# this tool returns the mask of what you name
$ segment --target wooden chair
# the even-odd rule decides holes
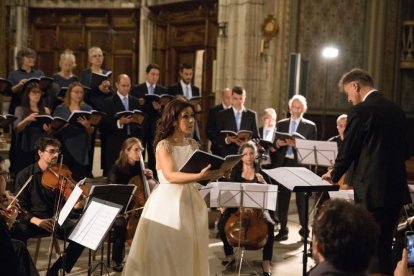
[[[50,237],[52,235],[48,234],[43,234],[45,235],[39,235],[32,237],[38,240],[36,242],[36,247],[33,260],[35,265],[36,265],[39,254],[41,242],[42,242],[42,238]],[[59,244],[57,239],[55,238],[53,242],[53,246],[55,250],[56,255],[59,256],[61,255],[61,252]]]

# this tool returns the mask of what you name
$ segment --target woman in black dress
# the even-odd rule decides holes
[[[73,72],[74,67],[76,67],[76,58],[71,50],[67,49],[60,56],[59,65],[61,70],[52,76],[57,86],[56,88],[58,91],[57,96],[56,103],[55,107],[60,104],[64,101],[65,91],[71,83],[79,81],[79,79]]]
[[[21,105],[16,108],[15,115],[17,118],[14,122],[14,129],[16,138],[13,144],[15,156],[14,162],[11,166],[16,174],[22,169],[36,161],[35,142],[40,138],[46,135],[50,130],[50,126],[45,124],[39,124],[36,119],[36,115],[50,115],[50,110],[43,104],[41,99],[42,95],[42,92],[38,83],[33,82],[29,84],[24,92]]]
[[[143,149],[140,140],[132,136],[124,141],[118,158],[108,174],[108,183],[117,184],[128,184],[133,177],[142,177],[142,170],[140,164],[141,153]],[[125,255],[126,228],[127,222],[124,217],[118,217],[113,225],[114,233],[114,238],[112,252],[112,260],[117,264],[113,269],[116,271],[122,271],[123,267],[123,262]],[[144,170],[146,176],[153,179],[153,172],[148,169]]]
[[[91,136],[94,130],[94,128],[86,118],[80,117],[77,123],[70,123],[56,135],[62,144],[63,163],[71,169],[73,178],[78,181],[87,176],[88,169],[87,168],[91,161],[88,154]],[[55,117],[60,117],[66,120],[70,117],[73,112],[78,111],[91,111],[92,109],[88,104],[84,103],[84,90],[82,84],[78,82],[72,82],[69,86],[65,96],[64,102],[60,105],[56,107],[54,114]]]
[[[232,182],[247,183],[259,183],[266,184],[261,171],[258,165],[255,161],[258,153],[256,145],[251,140],[241,146],[239,149],[239,154],[244,154],[241,161],[233,169],[231,173],[230,180]],[[232,266],[235,262],[233,251],[233,247],[228,242],[225,231],[225,225],[231,214],[237,211],[237,208],[226,208],[219,220],[218,227],[220,238],[222,240],[226,257],[226,259],[221,263],[228,268]],[[267,241],[263,248],[263,260],[262,267],[264,276],[271,275],[271,264],[273,253],[274,231],[274,222],[269,218],[273,217],[273,213],[268,216],[266,216],[268,228],[268,234]]]

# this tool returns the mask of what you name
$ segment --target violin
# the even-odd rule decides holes
[[[126,231],[126,242],[131,246],[132,242],[141,214],[142,207],[144,206],[151,192],[155,187],[159,183],[154,179],[148,179],[145,175],[145,165],[141,154],[140,160],[141,176],[136,176],[132,177],[128,184],[133,184],[137,186],[133,198],[132,211],[133,211],[128,220]]]
[[[65,200],[68,199],[77,183],[72,177],[72,173],[66,165],[62,164],[53,164],[44,171],[42,175],[42,184],[45,188],[53,190],[59,189]],[[88,196],[88,188],[84,185],[79,186],[82,190],[83,196]]]

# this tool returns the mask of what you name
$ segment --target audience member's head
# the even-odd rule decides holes
[[[317,263],[327,261],[337,269],[350,272],[361,272],[367,269],[374,250],[377,235],[379,230],[371,214],[361,205],[355,205],[343,200],[331,200],[326,202],[320,210],[313,224],[313,255]]]

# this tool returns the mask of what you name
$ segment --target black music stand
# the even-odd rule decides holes
[[[213,203],[216,203],[218,207],[239,207],[242,213],[243,208],[250,208],[269,209],[274,211],[274,207],[276,206],[278,186],[272,185],[266,185],[254,183],[248,183],[216,182],[209,186],[212,188],[210,192],[212,196],[210,197],[211,205],[216,205]],[[243,262],[244,262],[253,270],[249,262],[244,260],[244,256],[245,248],[240,246],[241,237],[239,237],[239,243],[238,248],[241,248],[240,257],[236,264],[236,272],[238,268],[238,276],[240,276]],[[238,234],[242,234],[240,230]]]
[[[89,202],[93,200],[97,200],[106,202],[109,204],[113,204],[121,206],[119,213],[123,215],[126,211],[136,190],[136,186],[132,184],[102,184],[100,185],[93,185],[91,188],[90,193],[87,204],[85,204],[85,211],[87,207]],[[109,275],[108,270],[103,260],[104,251],[104,247],[102,243],[103,239],[108,233],[112,226],[115,220],[110,225],[105,234],[99,244],[101,248],[101,261],[92,268],[91,262],[92,256],[92,250],[97,250],[89,247],[88,270],[88,275],[91,275],[94,270],[100,265],[101,269],[100,273],[102,274],[104,268]]]
[[[312,192],[322,192],[335,191],[339,190],[339,185],[333,185],[326,181],[322,179],[311,171],[303,167],[280,167],[273,169],[267,170],[263,170],[263,172],[276,181],[288,189],[293,192],[303,192],[305,199],[305,229],[304,237],[308,237],[308,226],[309,220],[308,216],[309,208],[309,199]],[[303,264],[303,275],[306,276],[307,266],[307,238],[304,239]]]

